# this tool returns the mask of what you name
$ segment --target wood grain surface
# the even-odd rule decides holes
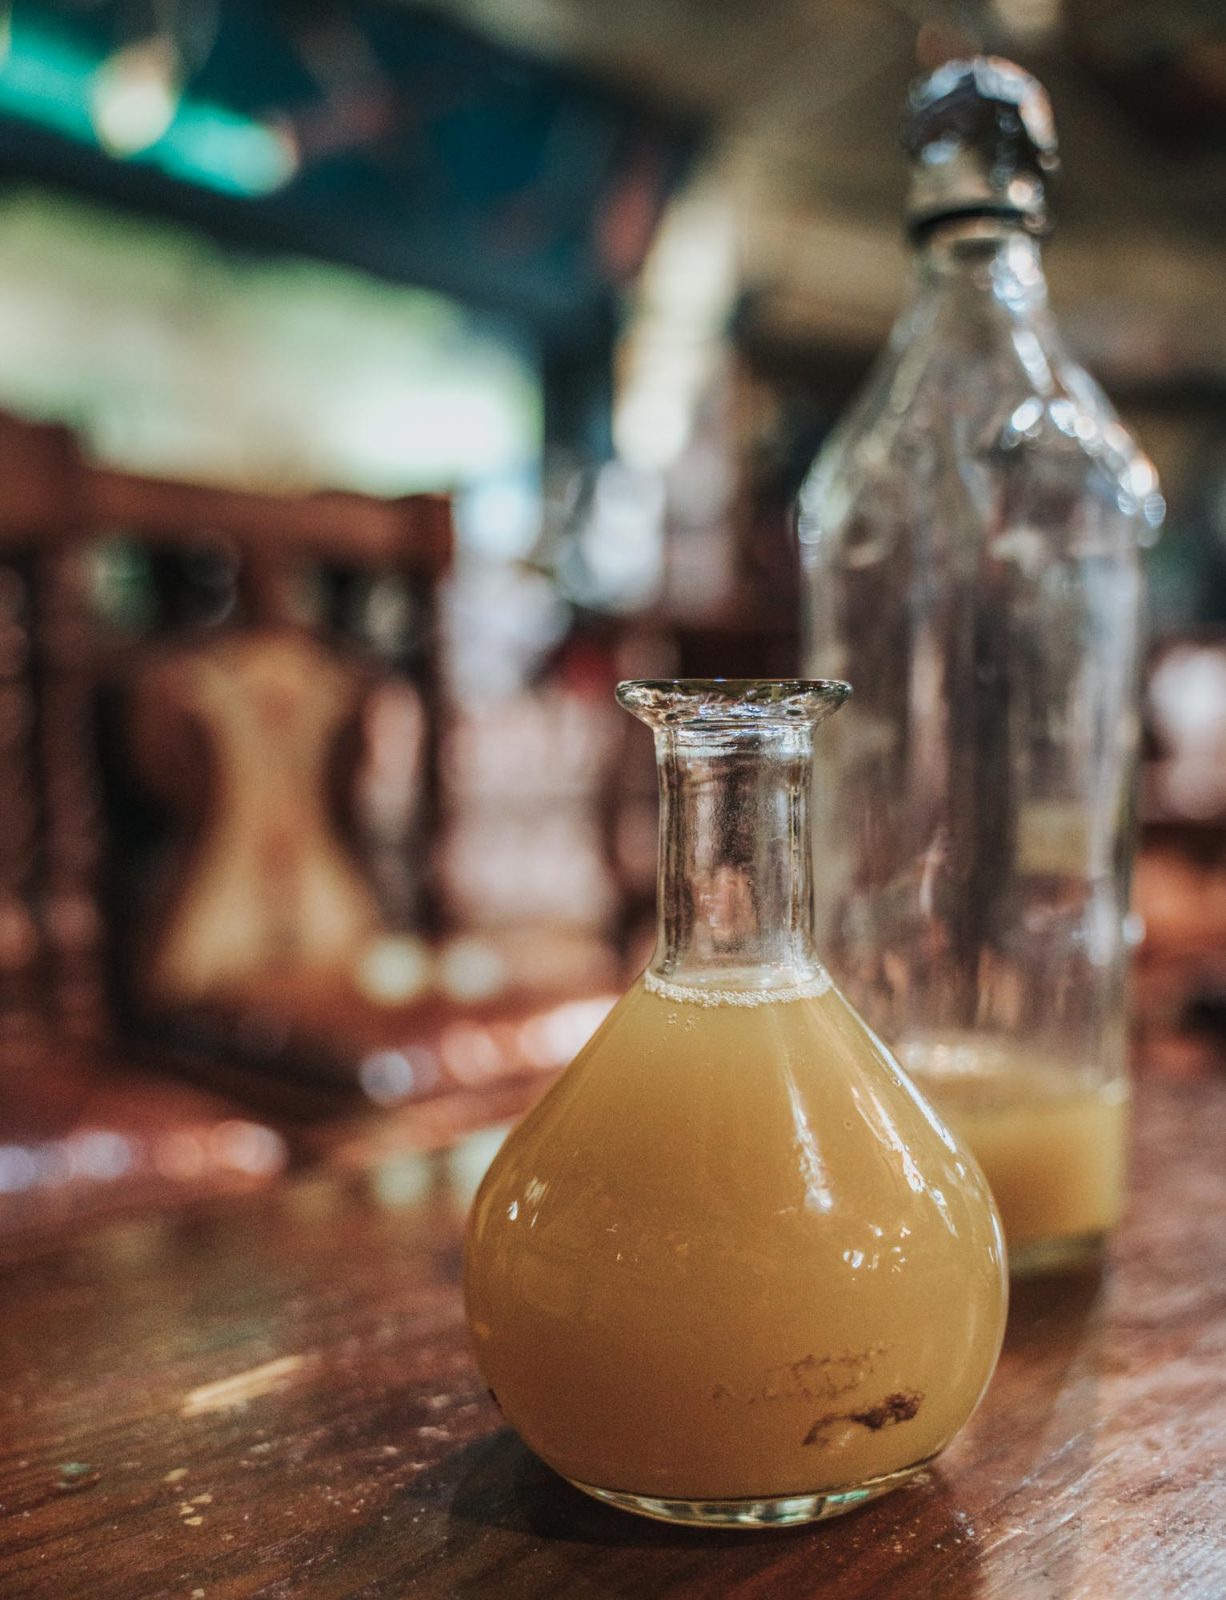
[[[461,1224],[468,1196],[493,1146],[487,1134],[442,1151],[387,1159],[372,1175],[304,1179],[194,1217],[117,1223],[4,1264],[0,1278],[0,1595],[6,1600],[255,1600],[486,1596],[698,1600],[892,1600],[1219,1600],[1226,1592],[1223,1380],[1226,1375],[1226,1084],[1143,1087],[1140,1093],[1132,1209],[1103,1272],[1018,1289],[1002,1364],[978,1416],[925,1480],[838,1522],[796,1531],[733,1535],[676,1531],[599,1507],[554,1478],[502,1427],[468,1356],[458,1290]]]

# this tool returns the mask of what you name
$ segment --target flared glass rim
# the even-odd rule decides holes
[[[649,725],[656,728],[693,726],[730,727],[817,725],[836,710],[852,692],[851,685],[840,680],[759,678],[627,680],[618,684],[615,695],[620,705]]]

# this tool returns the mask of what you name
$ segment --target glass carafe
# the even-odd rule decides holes
[[[909,221],[916,252],[911,293],[880,361],[814,464],[800,495],[799,533],[807,572],[806,667],[816,674],[856,670],[856,699],[832,737],[821,797],[844,826],[820,863],[818,901],[822,946],[835,979],[981,1161],[1000,1207],[1015,1271],[1075,1264],[1096,1252],[1122,1210],[1127,1102],[1126,937],[1143,564],[1163,509],[1154,472],[1090,377],[1067,354],[1049,308],[1040,245],[1055,147],[1048,100],[1034,79],[1004,60],[950,62],[913,88],[906,127],[913,165]]]
[[[813,944],[809,791],[815,727],[848,693],[840,682],[684,681],[623,683],[619,701],[654,730],[661,792],[658,944],[652,962],[551,1091],[509,1136],[477,1194],[466,1243],[465,1298],[479,1366],[507,1418],[547,1464],[595,1497],[663,1520],[731,1526],[782,1525],[836,1514],[899,1485],[940,1451],[971,1414],[996,1363],[1006,1311],[1006,1273],[999,1220],[982,1172],[831,983]]]

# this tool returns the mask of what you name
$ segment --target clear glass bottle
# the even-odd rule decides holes
[[[1007,1283],[999,1221],[981,1171],[831,984],[813,943],[809,794],[814,728],[846,695],[843,683],[695,681],[621,684],[619,701],[654,729],[662,805],[657,948],[651,963],[555,1086],[508,1138],[478,1192],[468,1229],[465,1298],[479,1366],[508,1419],[545,1462],[595,1497],[663,1520],[731,1526],[781,1525],[834,1515],[897,1486],[931,1459],[970,1416],[993,1370],[1003,1332]]]
[[[1153,539],[1164,510],[1153,471],[1088,375],[1065,354],[1048,308],[1038,235],[1045,230],[1044,180],[1056,161],[1049,107],[1040,85],[1008,62],[983,58],[949,64],[913,88],[906,131],[914,175],[909,215],[916,252],[913,288],[885,352],[810,471],[800,497],[799,530],[806,571],[807,671],[839,675],[854,668],[857,696],[836,735],[822,802],[842,824],[822,858],[818,897],[822,945],[837,981],[980,1159],[1000,1204],[1014,1270],[1075,1262],[1096,1249],[1121,1210],[1127,1095],[1125,981],[1143,545]]]

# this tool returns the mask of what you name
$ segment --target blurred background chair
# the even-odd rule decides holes
[[[601,1016],[620,965],[609,935],[615,901],[599,807],[615,748],[608,683],[546,686],[488,715],[448,707],[440,594],[452,558],[451,508],[443,496],[268,495],[148,478],[87,463],[70,434],[0,416],[0,439],[12,483],[0,576],[10,638],[0,782],[10,799],[0,953],[6,1039],[32,1071],[5,1066],[9,1132],[45,1114],[61,1143],[77,1136],[76,1120],[56,1126],[65,1079],[93,1082],[106,1055],[199,1080],[292,1124],[533,1077],[562,1065]],[[133,1079],[127,1093],[142,1104],[160,1091]]]

